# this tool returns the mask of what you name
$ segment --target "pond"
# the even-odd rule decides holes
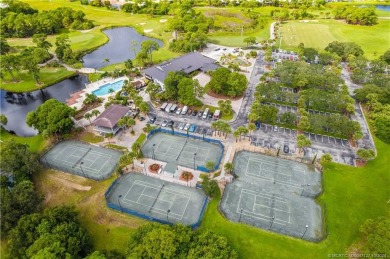
[[[14,131],[19,136],[32,136],[38,133],[35,129],[29,127],[25,122],[27,113],[36,109],[41,104],[48,99],[53,98],[65,103],[66,99],[70,97],[70,94],[84,88],[87,81],[86,76],[81,75],[68,79],[67,79],[44,89],[42,91],[38,90],[29,93],[15,94],[0,90],[1,106],[1,113],[5,115],[9,119],[5,129]]]
[[[376,9],[384,11],[390,12],[390,5],[376,5]]]
[[[109,38],[109,42],[96,50],[88,54],[83,57],[83,66],[89,68],[100,68],[112,64],[123,62],[128,59],[135,59],[135,53],[139,52],[142,42],[148,40],[152,40],[158,43],[160,47],[163,46],[163,42],[159,40],[141,35],[134,28],[126,27],[121,27],[103,31]],[[132,42],[137,43],[133,51],[132,47]],[[109,59],[109,62],[105,62],[105,59]]]

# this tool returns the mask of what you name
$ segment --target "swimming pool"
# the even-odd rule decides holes
[[[101,86],[96,90],[92,91],[92,94],[96,94],[94,95],[99,96],[107,95],[110,91],[110,89],[114,89],[112,90],[117,91],[121,89],[123,85],[124,81],[125,80],[120,80],[113,83],[109,83]]]

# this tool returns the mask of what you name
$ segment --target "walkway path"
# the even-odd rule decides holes
[[[361,103],[356,102],[355,107],[355,114],[351,116],[351,119],[358,122],[360,124],[362,133],[363,133],[363,137],[362,139],[358,141],[358,146],[364,148],[372,148],[376,150],[375,144],[372,137],[371,133],[369,129],[368,124],[364,116],[362,108],[360,104]],[[361,87],[360,86],[356,84],[355,84],[351,81],[350,74],[348,70],[347,64],[343,62],[342,65],[342,73],[341,77],[345,82],[345,83],[348,87],[349,92],[351,96],[354,94],[354,90],[355,90]]]

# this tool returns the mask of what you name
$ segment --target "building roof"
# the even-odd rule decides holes
[[[219,65],[215,64],[216,60],[208,57],[204,56],[198,52],[192,52],[187,54],[171,60],[167,61],[155,66],[142,70],[142,73],[151,78],[156,79],[163,83],[169,72],[177,72],[182,71],[188,74],[194,71],[199,70],[205,71],[214,70],[220,67]]]
[[[129,112],[130,108],[125,106],[119,105],[111,105],[93,121],[93,125],[103,127],[110,128],[114,128],[118,121],[123,117]]]

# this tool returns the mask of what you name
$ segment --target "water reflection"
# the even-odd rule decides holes
[[[82,75],[73,78],[64,80],[47,88],[28,93],[13,93],[0,90],[1,109],[1,113],[7,116],[8,122],[5,128],[8,130],[14,131],[18,136],[29,136],[36,135],[37,131],[32,128],[28,127],[25,121],[27,113],[34,110],[45,101],[51,98],[54,98],[64,103],[69,98],[71,93],[84,89],[87,82],[86,76]]]

